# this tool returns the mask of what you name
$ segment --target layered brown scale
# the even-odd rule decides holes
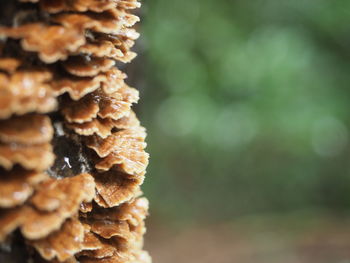
[[[125,83],[126,75],[116,67],[116,62],[129,63],[136,55],[131,49],[139,35],[132,26],[140,19],[130,12],[141,5],[135,0],[12,0],[11,19],[0,26],[0,261],[13,262],[76,262],[87,263],[91,262],[146,263],[151,262],[149,255],[142,249],[145,230],[144,220],[148,212],[148,201],[142,195],[140,186],[143,182],[148,161],[145,142],[146,132],[132,110],[132,105],[139,100],[139,92]]]

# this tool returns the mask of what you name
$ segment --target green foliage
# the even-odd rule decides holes
[[[348,210],[350,206],[349,123],[349,93],[350,40],[349,36],[350,12],[350,1],[344,0],[329,1],[325,0],[257,0],[253,1],[211,0],[149,0],[144,2],[146,11],[142,30],[146,49],[146,91],[143,98],[142,118],[149,132],[148,144],[152,158],[145,186],[147,194],[151,197],[154,213],[178,219],[193,220],[203,216],[209,219],[223,219],[238,215],[276,211],[283,211],[316,207],[341,211]]]

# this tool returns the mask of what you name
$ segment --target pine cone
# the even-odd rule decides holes
[[[148,161],[148,154],[144,151],[146,132],[130,107],[139,100],[139,92],[125,83],[126,75],[115,66],[131,61],[136,55],[131,49],[139,35],[132,26],[140,19],[130,12],[141,5],[136,0],[13,0],[0,2],[0,247],[0,262],[114,262],[147,263],[152,261],[143,248],[144,220],[148,212],[148,200],[142,196],[140,186],[143,182]]]

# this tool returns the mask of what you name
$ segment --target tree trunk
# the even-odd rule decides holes
[[[130,50],[139,34],[132,28],[139,19],[131,11],[141,5],[136,0],[14,0],[0,2],[0,245],[0,262],[151,262],[150,256],[142,248],[145,229],[144,222],[148,208],[148,200],[143,197],[140,189],[148,162],[148,155],[144,150],[146,133],[131,108],[139,99],[138,91],[125,83],[126,74],[118,69],[124,63],[130,62],[136,54]]]

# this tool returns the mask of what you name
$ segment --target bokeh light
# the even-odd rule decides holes
[[[138,59],[142,63],[143,79],[136,80],[143,91],[143,99],[140,111],[143,122],[148,129],[148,149],[151,154],[151,162],[144,190],[152,202],[151,236],[148,241],[152,243],[152,238],[162,225],[170,229],[179,227],[194,232],[199,228],[215,235],[215,225],[240,224],[247,218],[252,222],[262,222],[268,228],[276,223],[276,216],[292,224],[284,224],[285,237],[281,242],[287,242],[297,226],[306,228],[304,235],[311,229],[304,226],[316,221],[322,236],[323,222],[335,227],[348,217],[350,209],[349,115],[350,51],[350,2],[345,0],[327,1],[247,0],[180,0],[176,1],[158,0],[149,0],[144,2],[142,54]],[[301,259],[291,246],[285,253],[285,260],[277,261],[283,259],[278,237],[266,238],[266,246],[277,250],[266,258],[267,262],[346,262],[350,257],[334,251],[332,245],[322,244],[329,253],[320,260],[313,261],[308,257]],[[212,248],[213,253],[221,253],[219,248]],[[258,246],[256,253],[267,250]],[[258,262],[241,259],[236,262]],[[301,233],[298,238],[304,242],[304,237]],[[159,258],[172,262],[168,257]],[[263,238],[258,232],[255,238]],[[197,262],[195,258],[188,258],[192,262]],[[233,262],[224,260],[216,262]]]

